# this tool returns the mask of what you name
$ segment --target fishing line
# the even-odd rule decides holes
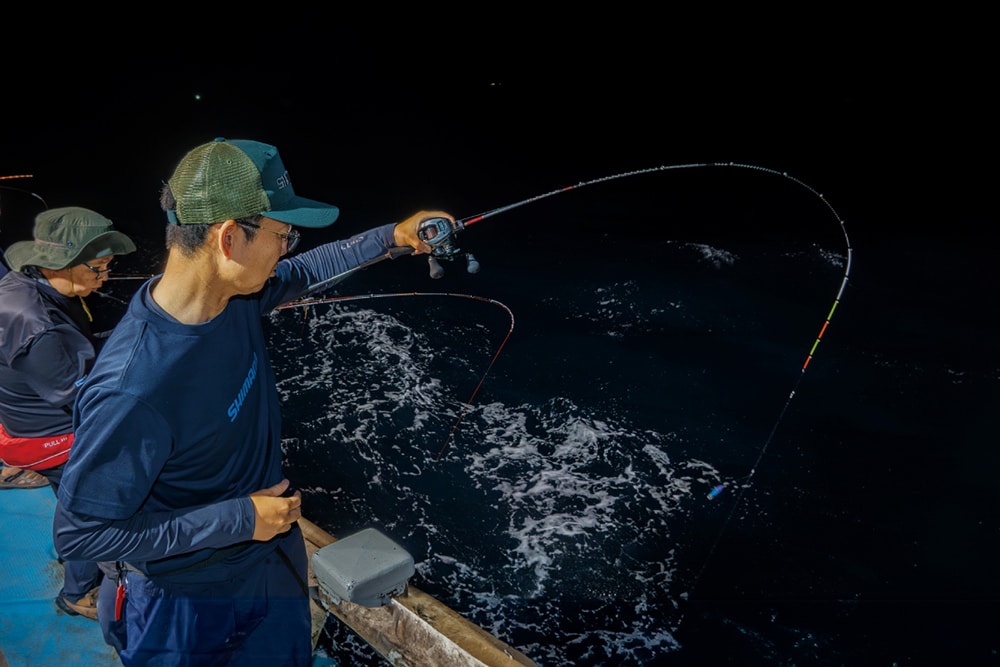
[[[585,181],[537,195],[463,219],[456,221],[455,226],[457,231],[477,222],[549,197],[588,186],[634,176],[662,171],[717,167],[743,169],[761,172],[782,177],[804,188],[814,195],[830,210],[844,237],[846,252],[845,270],[839,287],[830,308],[817,336],[805,358],[796,381],[783,406],[748,475],[743,479],[748,480],[754,475],[797,389],[806,370],[811,362],[837,308],[849,279],[853,255],[853,251],[844,222],[837,212],[821,193],[809,185],[785,172],[755,165],[729,162],[727,163],[694,163],[653,167],[625,172]],[[747,485],[743,483],[726,524],[732,517],[733,513]],[[723,491],[716,486],[709,495],[709,499],[713,499]]]
[[[843,220],[834,208],[821,193],[802,181],[785,173],[751,165],[742,165],[734,164],[730,166],[752,169],[781,176],[806,189],[823,202],[839,225],[844,238],[846,250],[846,258],[843,276],[833,301],[816,337],[804,359],[799,372],[748,474],[740,480],[728,514],[720,527],[708,552],[692,582],[687,597],[696,589],[717,549],[720,542],[750,486],[750,482],[782,422],[810,364],[840,302],[849,279],[853,256],[853,251]],[[723,492],[729,485],[724,483],[715,486],[708,494],[708,500],[712,500]]]
[[[842,218],[821,193],[806,183],[784,172],[754,165],[729,162],[725,163],[698,163],[660,166],[621,173],[586,181],[541,194],[456,221],[453,232],[457,232],[474,223],[549,197],[596,184],[658,171],[718,167],[752,170],[782,177],[804,188],[818,198],[831,212],[843,235],[846,251],[846,258],[843,277],[827,315],[803,362],[799,373],[748,474],[739,480],[738,489],[732,501],[729,513],[721,525],[707,554],[684,597],[689,598],[692,591],[696,589],[725,532],[733,520],[753,477],[789,407],[840,302],[849,279],[853,256],[853,250]],[[707,495],[709,502],[719,496],[730,485],[723,483],[715,485]],[[439,243],[447,249],[445,255],[450,258],[458,252],[456,248],[449,246],[451,240],[447,237]],[[431,276],[436,278],[432,255],[431,260]],[[437,232],[446,231],[439,223]],[[433,240],[425,239],[433,245]]]
[[[443,218],[434,218],[423,222],[418,233],[432,248],[429,258],[431,278],[440,278],[443,274],[436,259],[453,259],[463,254],[467,255],[469,273],[478,272],[478,264],[471,255],[460,250],[455,243],[456,235],[472,224],[550,197],[594,185],[651,173],[677,170],[711,168],[728,168],[754,171],[782,177],[807,190],[816,197],[829,209],[843,234],[846,250],[845,270],[833,302],[816,338],[807,354],[795,383],[784,404],[748,475],[738,481],[748,482],[752,478],[791,402],[806,370],[810,364],[836,310],[848,282],[853,258],[853,251],[843,220],[823,194],[799,179],[781,171],[755,165],[731,162],[718,162],[665,165],[623,172],[581,182],[546,192],[454,221]],[[393,259],[413,253],[412,247],[394,248],[382,255],[337,275],[309,286],[306,295],[340,282],[355,272],[387,259]],[[714,553],[722,534],[730,522],[749,484],[743,483],[735,497],[732,508],[712,546],[708,559]],[[708,495],[708,499],[712,500],[721,494],[728,484],[716,485]],[[707,559],[695,581],[699,579],[707,563]],[[335,297],[342,300],[351,297]],[[285,307],[294,307],[294,302]]]
[[[753,477],[790,405],[808,367],[815,356],[818,347],[840,302],[849,280],[853,256],[853,251],[843,219],[821,193],[809,185],[785,172],[754,165],[729,162],[725,163],[696,163],[655,167],[626,172],[582,182],[538,195],[484,212],[456,222],[456,229],[459,230],[479,221],[552,196],[596,184],[633,176],[660,171],[701,168],[720,167],[751,170],[782,177],[809,191],[826,206],[839,226],[845,242],[846,258],[842,280],[826,317],[802,364],[800,371],[781,409],[748,474],[741,479],[730,509],[713,542],[708,553],[692,583],[691,590],[695,589],[702,577],[724,534],[742,501]],[[724,483],[714,486],[707,496],[707,500],[714,500],[730,485]]]
[[[506,312],[510,320],[510,325],[506,334],[494,353],[492,358],[472,393],[463,406],[435,460],[439,461],[489,373],[507,342],[513,332],[515,319],[512,311],[504,304],[496,300],[475,295],[456,293],[430,292],[403,292],[395,293],[356,295],[306,299],[293,301],[279,306],[274,310],[282,310],[294,308],[308,308],[315,305],[345,301],[382,298],[425,296],[454,297],[464,298],[479,301],[500,307]]]

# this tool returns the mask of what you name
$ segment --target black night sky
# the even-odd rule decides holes
[[[12,50],[0,82],[4,101],[2,173],[31,173],[51,205],[88,204],[124,225],[145,224],[158,215],[155,192],[185,151],[216,136],[257,139],[278,145],[298,191],[351,206],[355,196],[386,202],[385,215],[401,215],[417,206],[445,207],[463,217],[482,206],[518,196],[609,174],[665,164],[723,161],[750,163],[788,172],[823,191],[843,210],[854,234],[923,236],[975,229],[993,214],[987,209],[996,104],[989,90],[985,49],[972,40],[947,48],[931,40],[886,39],[872,24],[850,31],[804,27],[750,31],[737,20],[718,33],[691,19],[652,26],[646,16],[590,17],[578,29],[539,20],[477,27],[468,40],[350,27],[277,29],[265,48],[239,41],[239,48],[220,48],[201,59],[175,59],[158,43],[142,44],[138,34],[105,44],[68,37],[50,59],[24,58]],[[510,191],[511,182],[523,182],[528,191]]]

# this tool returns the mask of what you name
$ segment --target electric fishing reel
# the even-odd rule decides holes
[[[461,221],[453,221],[442,217],[428,218],[421,222],[417,232],[420,239],[432,246],[432,251],[428,258],[430,278],[435,279],[442,278],[444,271],[438,260],[454,260],[461,256],[465,258],[467,272],[471,274],[479,273],[480,265],[472,254],[461,250],[454,241],[457,233],[466,227]]]

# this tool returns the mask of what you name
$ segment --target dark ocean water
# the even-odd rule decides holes
[[[855,262],[844,293],[848,243],[839,220],[816,194],[778,175],[697,169],[589,187],[483,221],[457,238],[483,265],[477,275],[452,262],[441,280],[428,279],[422,258],[406,258],[367,269],[327,294],[351,298],[311,308],[279,311],[269,323],[286,411],[289,476],[305,491],[307,516],[336,535],[373,525],[404,545],[418,564],[413,583],[544,665],[872,665],[997,664],[998,587],[990,556],[998,545],[995,461],[986,419],[996,401],[1000,369],[983,319],[960,301],[960,275],[930,276],[919,267],[939,264],[947,249],[893,242],[854,250]],[[380,665],[376,654],[333,621],[323,642],[343,665]],[[543,226],[579,229],[558,248],[532,240]]]

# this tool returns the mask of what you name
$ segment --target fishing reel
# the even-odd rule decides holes
[[[453,222],[447,218],[437,217],[427,219],[421,222],[417,232],[420,239],[432,246],[432,251],[428,258],[430,278],[435,279],[442,278],[444,271],[438,260],[441,259],[451,261],[461,256],[465,256],[467,272],[471,274],[479,273],[480,265],[471,253],[461,251],[455,242],[455,237],[458,231],[464,230],[465,225],[459,221]]]

